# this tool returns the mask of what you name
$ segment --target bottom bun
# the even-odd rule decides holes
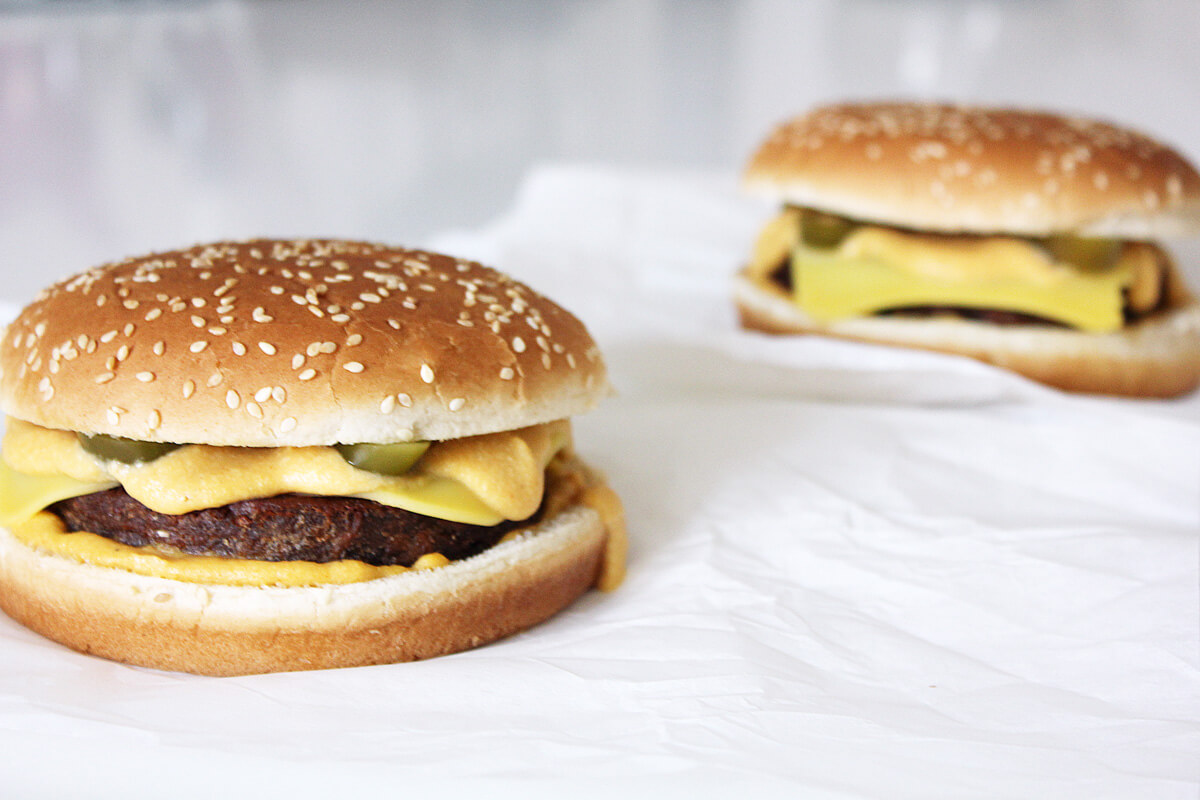
[[[415,571],[357,583],[308,587],[243,587],[199,584],[152,577],[85,564],[29,548],[6,530],[0,530],[0,609],[33,631],[82,652],[146,667],[220,676],[369,665],[423,659],[476,647],[533,626],[562,610],[596,582],[608,537],[600,515],[590,507],[575,504],[519,536],[477,555],[436,569]]]
[[[734,291],[742,327],[769,333],[788,334],[815,334],[850,340],[893,345],[961,355],[1001,367],[1047,385],[1068,391],[1141,397],[1172,397],[1192,391],[1200,382],[1200,305],[1190,298],[1177,275],[1169,274],[1167,308],[1112,333],[1088,333],[1051,326],[997,324],[964,319],[885,316],[864,317],[824,323],[812,319],[800,309],[783,289],[762,276],[746,270],[737,275]]]

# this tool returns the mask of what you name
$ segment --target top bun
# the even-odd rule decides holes
[[[44,290],[9,327],[0,346],[0,405],[10,415],[45,427],[155,441],[265,447],[448,439],[528,426],[586,411],[609,391],[604,363],[584,326],[567,311],[523,285],[480,264],[433,253],[360,242],[255,240],[217,243],[134,258],[94,268]]]
[[[1006,233],[1037,236],[1060,232],[1124,238],[1156,238],[1200,233],[1200,174],[1179,153],[1144,135],[1100,121],[1023,110],[976,108],[940,104],[880,103],[832,105],[780,124],[752,157],[745,173],[746,184],[792,204],[808,206],[862,220],[941,232]]]

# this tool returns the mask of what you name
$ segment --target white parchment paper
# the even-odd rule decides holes
[[[483,649],[417,664],[217,680],[130,668],[72,653],[0,618],[0,743],[15,797],[69,787],[78,796],[181,797],[423,792],[476,797],[482,780],[491,796],[634,796],[943,797],[1195,797],[1200,788],[1200,411],[1197,401],[1125,401],[1067,396],[967,360],[886,348],[748,334],[735,329],[728,282],[770,209],[738,195],[733,177],[550,165],[532,174],[511,212],[484,230],[447,233],[435,245],[497,265],[560,301],[588,323],[607,355],[620,394],[575,425],[580,451],[606,472],[626,501],[633,541],[627,583],[615,594],[591,594],[546,625]]]

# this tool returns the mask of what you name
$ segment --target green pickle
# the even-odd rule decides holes
[[[847,235],[856,227],[856,223],[844,217],[808,208],[802,210],[802,234],[804,243],[811,247],[820,248],[832,248],[838,246]]]
[[[1116,260],[1121,247],[1117,239],[1063,235],[1050,237],[1045,240],[1046,250],[1058,261],[1071,264],[1086,270],[1102,270],[1111,266]]]
[[[334,446],[348,463],[356,468],[385,475],[397,476],[408,472],[430,446],[430,442],[401,442],[403,443],[380,444],[365,443],[353,444],[341,444]]]
[[[88,435],[80,433],[78,437],[82,448],[87,452],[101,459],[131,464],[152,461],[179,447],[179,444],[163,442],[149,442],[101,434]]]

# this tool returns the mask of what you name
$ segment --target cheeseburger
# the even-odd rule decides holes
[[[1146,136],[1102,122],[1028,111],[898,103],[826,106],[780,125],[754,154],[745,172],[746,185],[782,202],[782,210],[765,228],[735,286],[743,326],[771,333],[807,333],[955,353],[986,361],[1064,390],[1139,396],[1175,396],[1200,383],[1200,306],[1189,295],[1168,254],[1154,240],[1200,232],[1200,175],[1180,154]]]
[[[51,286],[20,314],[0,340],[0,404],[7,415],[0,484],[0,608],[27,627],[79,651],[143,666],[216,675],[341,667],[421,659],[481,645],[546,620],[593,586],[610,590],[622,580],[624,541],[621,503],[573,450],[569,416],[589,409],[609,391],[604,362],[584,326],[568,312],[518,282],[476,263],[428,252],[358,242],[260,240],[218,243],[106,264]]]

